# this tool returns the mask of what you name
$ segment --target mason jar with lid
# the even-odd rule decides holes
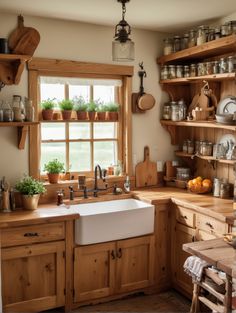
[[[164,46],[163,53],[164,55],[168,55],[172,53],[173,53],[173,40],[171,38],[168,38],[164,39]]]
[[[218,74],[219,72],[219,63],[220,62],[216,61],[211,62],[213,63],[212,69],[213,73],[214,74]]]
[[[171,106],[171,120],[174,121],[179,121],[179,104],[178,106],[177,102],[173,101],[170,102]]]
[[[182,99],[178,101],[179,109],[179,120],[185,120],[187,116],[187,107],[183,99]]]
[[[196,31],[193,29],[192,28],[189,32],[189,35],[188,48],[194,47],[196,44]]]
[[[190,179],[190,168],[184,168],[180,167],[176,169],[177,173],[176,177],[178,181],[179,180],[186,180],[186,181]]]
[[[176,78],[180,78],[184,77],[183,70],[183,65],[177,65],[176,68]]]
[[[190,70],[189,65],[184,65],[184,77],[190,77]]]
[[[165,65],[163,67],[162,65],[161,72],[161,80],[167,80],[169,78],[169,74],[168,67],[169,66]]]
[[[228,69],[227,67],[227,63],[225,58],[220,58],[219,67],[219,73],[227,73]]]
[[[221,25],[220,30],[221,28],[221,37],[224,37],[229,35],[230,31],[230,27],[228,23],[224,23],[226,24]]]
[[[208,42],[214,40],[215,38],[215,29],[209,29],[208,37],[207,40]]]
[[[206,75],[212,75],[213,73],[213,63],[211,62],[206,62],[205,69],[206,67]]]
[[[180,36],[176,35],[175,37],[174,35],[173,48],[173,52],[177,52],[181,50],[181,43]]]
[[[185,154],[186,153],[188,152],[188,146],[187,141],[186,139],[183,143],[182,150]]]
[[[203,26],[199,26],[197,30],[197,45],[200,45],[206,42],[206,34],[205,27]]]
[[[176,66],[174,65],[168,65],[169,79],[173,79],[176,78]]]
[[[191,64],[190,67],[190,77],[194,77],[197,76],[197,64]]]
[[[230,23],[231,33],[232,34],[236,34],[236,21],[235,20],[233,21],[228,22]]]
[[[164,102],[163,111],[163,119],[166,120],[170,120],[171,118],[171,106],[169,102],[165,103]]]
[[[198,76],[204,76],[205,74],[205,64],[203,63],[198,63],[197,66],[197,72]]]
[[[221,31],[220,27],[216,26],[218,27],[215,27],[215,40],[221,38]]]
[[[195,154],[199,154],[200,142],[201,141],[197,140],[195,142],[195,149],[194,147]]]
[[[187,153],[190,154],[194,154],[194,142],[192,140],[188,140],[187,143]]]
[[[236,60],[235,56],[230,56],[227,58],[227,62],[228,72],[231,73],[232,73],[236,71]]]
[[[189,38],[189,34],[187,33],[186,32],[183,36],[182,38],[181,36],[181,50],[187,49],[188,47]]]

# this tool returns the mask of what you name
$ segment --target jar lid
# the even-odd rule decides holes
[[[175,35],[174,38],[175,39],[180,39],[180,36],[179,35]]]

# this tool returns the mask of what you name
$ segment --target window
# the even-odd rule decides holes
[[[121,146],[118,136],[120,127],[119,122],[88,122],[90,121],[82,122],[68,122],[60,121],[47,123],[42,121],[41,126],[41,151],[40,172],[43,173],[44,165],[46,163],[54,158],[58,159],[64,163],[67,172],[91,172],[96,164],[100,164],[102,168],[107,168],[108,166],[117,164],[118,160],[119,150]],[[56,104],[56,109],[59,109],[58,104],[62,99],[74,99],[81,97],[87,102],[92,101],[105,104],[111,102],[118,102],[118,90],[121,85],[121,80],[88,79],[59,77],[40,77],[40,102],[49,98],[55,100]]]

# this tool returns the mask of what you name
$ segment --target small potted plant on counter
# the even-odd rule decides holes
[[[67,99],[65,99],[59,102],[59,106],[62,112],[63,121],[64,120],[69,120],[71,119],[72,111],[74,107],[74,103],[73,100]]]
[[[42,112],[42,116],[43,120],[52,120],[53,118],[53,116],[55,104],[54,100],[56,99],[50,99],[48,98],[47,100],[43,100],[41,103]]]
[[[87,104],[86,104],[84,99],[81,95],[80,97],[74,99],[75,106],[74,107],[75,110],[77,114],[77,119],[80,120],[87,120]]]
[[[40,195],[46,191],[45,186],[44,188],[43,183],[35,179],[30,176],[26,176],[18,182],[16,184],[15,189],[21,193],[23,208],[27,209],[28,210],[33,210],[37,209],[39,199]]]
[[[105,106],[107,107],[107,119],[110,121],[116,121],[118,120],[118,116],[119,106],[117,103],[109,103]]]
[[[88,116],[89,120],[95,120],[96,117],[97,105],[94,101],[90,101],[92,102],[87,103],[87,108]]]
[[[106,120],[106,115],[108,110],[107,105],[103,104],[102,104],[98,106],[97,109],[97,120],[104,120],[102,121]]]
[[[50,161],[44,165],[44,170],[45,172],[46,170],[49,182],[49,183],[54,184],[58,183],[60,173],[63,173],[64,171],[64,163],[61,162],[57,159],[52,159],[54,160]]]

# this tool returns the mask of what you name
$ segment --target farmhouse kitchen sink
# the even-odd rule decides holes
[[[75,221],[75,240],[76,244],[83,245],[109,241],[128,238],[139,236],[151,233],[154,231],[154,206],[145,202],[133,199],[123,199],[121,200],[116,200],[91,203],[74,205],[70,206],[80,214],[80,218]]]

